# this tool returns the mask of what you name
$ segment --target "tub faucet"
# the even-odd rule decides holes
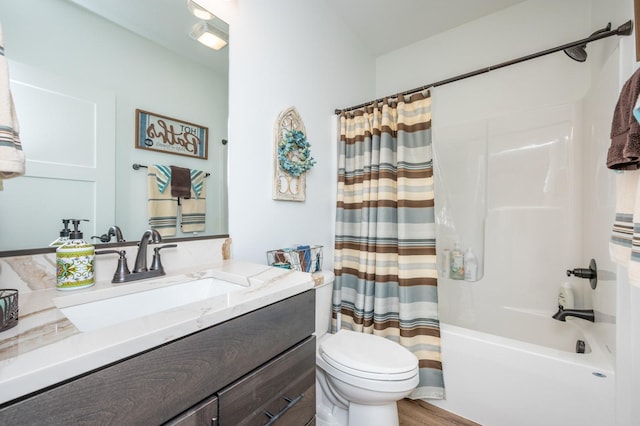
[[[147,264],[147,247],[150,239],[152,243],[160,243],[162,240],[161,236],[157,230],[153,229],[147,229],[143,234],[139,243],[139,247],[134,266],[133,273],[138,273],[148,271]]]
[[[592,309],[585,310],[577,309],[564,309],[562,305],[559,305],[558,310],[551,318],[561,321],[566,321],[566,317],[571,316],[587,320],[595,323],[595,315]]]

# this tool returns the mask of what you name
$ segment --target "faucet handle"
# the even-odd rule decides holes
[[[102,250],[100,251],[96,251],[96,254],[119,254],[119,258],[117,268],[112,280],[112,283],[121,283],[126,281],[126,277],[131,274],[127,264],[126,250]]]
[[[566,273],[568,277],[572,275],[576,276],[576,277],[588,279],[592,289],[596,289],[597,283],[597,266],[595,260],[591,258],[590,263],[588,268],[575,268],[572,270],[567,270]]]
[[[159,246],[154,248],[154,253],[153,257],[152,264],[149,270],[152,271],[159,270],[157,271],[162,271],[164,274],[164,269],[162,264],[161,261],[160,254],[160,250],[166,248],[172,248],[177,247],[177,244],[167,244],[165,245]]]

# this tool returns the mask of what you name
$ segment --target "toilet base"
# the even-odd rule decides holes
[[[335,407],[337,409],[335,412],[323,411],[318,411],[316,414],[316,426],[347,426],[348,424],[347,414],[346,410]]]
[[[325,387],[326,383],[320,383],[325,379],[323,371],[319,371],[316,380],[316,426],[399,426],[399,421],[396,401],[380,405],[368,405],[351,402],[347,402],[348,408],[336,400],[327,396],[326,392],[331,391]]]
[[[326,392],[331,392],[326,386],[326,379],[322,371],[318,371],[316,378],[316,426],[348,426],[348,413],[345,406],[336,400],[336,396],[332,395],[331,401]]]
[[[395,402],[387,405],[370,406],[350,403],[348,411],[336,406],[330,408],[326,405],[318,406],[318,410],[316,414],[316,426],[399,426],[399,421],[397,409],[397,405]]]
[[[349,406],[348,414],[349,418],[348,426],[399,426],[399,421],[396,401],[395,402],[383,405],[377,405],[373,406],[357,404],[352,402]]]

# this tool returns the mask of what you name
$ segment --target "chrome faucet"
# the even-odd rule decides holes
[[[554,319],[565,322],[567,317],[571,316],[587,320],[595,323],[595,315],[592,309],[585,310],[579,309],[566,309],[561,305],[559,305],[558,310],[552,317]]]
[[[162,240],[161,236],[157,230],[153,229],[149,229],[144,232],[138,245],[139,247],[134,266],[133,273],[138,273],[148,271],[147,264],[147,247],[150,239],[154,243],[160,243]]]

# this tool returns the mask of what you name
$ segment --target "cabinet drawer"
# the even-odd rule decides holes
[[[263,425],[267,424],[276,425],[287,425],[298,426],[307,424],[315,415],[315,337],[312,336],[300,344],[233,384],[218,393],[220,426]]]
[[[218,418],[218,400],[215,395],[199,404],[167,423],[163,426],[215,426]]]

